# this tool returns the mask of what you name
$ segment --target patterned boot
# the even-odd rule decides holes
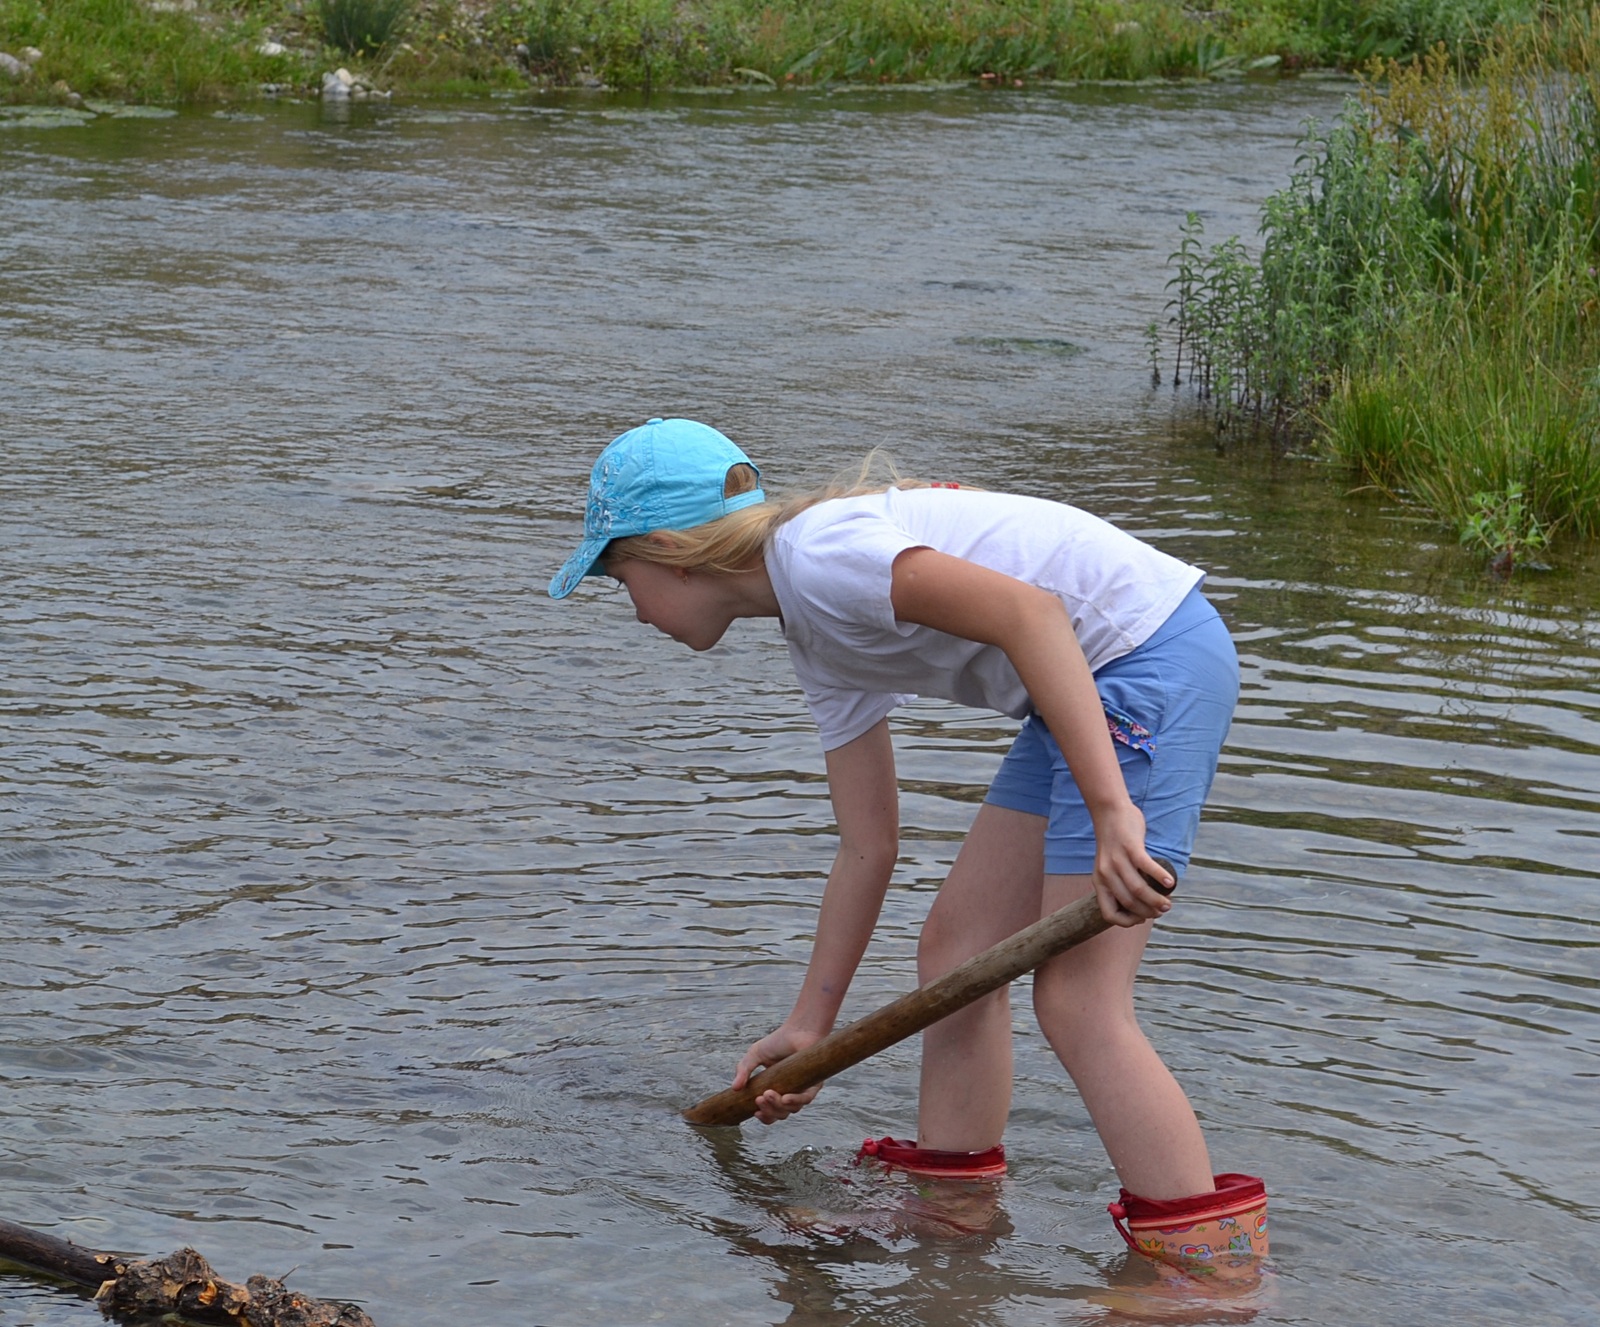
[[[1233,1173],[1215,1176],[1216,1191],[1177,1199],[1154,1200],[1142,1198],[1123,1189],[1119,1200],[1107,1206],[1115,1225],[1131,1249],[1194,1276],[1231,1280],[1253,1274],[1268,1253],[1267,1196],[1262,1179]]]

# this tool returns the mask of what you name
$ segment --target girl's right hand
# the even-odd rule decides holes
[[[732,1084],[733,1089],[741,1089],[758,1069],[771,1067],[791,1055],[819,1041],[824,1034],[816,1031],[793,1029],[786,1024],[751,1045],[739,1062]],[[762,1093],[755,1101],[756,1118],[762,1123],[768,1125],[787,1118],[814,1100],[820,1088],[820,1084],[803,1092],[786,1094],[770,1091]]]
[[[1149,854],[1145,846],[1145,819],[1136,806],[1128,801],[1124,806],[1103,812],[1095,817],[1096,855],[1092,878],[1102,915],[1114,925],[1125,927],[1138,925],[1164,914],[1171,906],[1170,899],[1150,886],[1150,878],[1168,884],[1168,874]]]

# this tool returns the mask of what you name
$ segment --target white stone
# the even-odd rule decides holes
[[[16,80],[25,77],[30,73],[29,67],[24,61],[20,60],[6,52],[0,51],[0,75],[5,75]]]
[[[332,99],[342,99],[350,97],[355,80],[347,69],[342,68],[324,74],[322,84],[322,97]]]
[[[267,40],[257,46],[257,52],[265,56],[278,56],[286,53],[287,48],[276,41]]]
[[[43,57],[43,53],[39,48],[30,46],[22,49],[22,59],[31,66]]]

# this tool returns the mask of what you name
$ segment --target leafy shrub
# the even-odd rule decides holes
[[[1558,45],[1530,33],[1504,35],[1486,46],[1477,79],[1465,84],[1443,46],[1419,61],[1376,68],[1331,131],[1308,127],[1292,182],[1265,204],[1259,257],[1251,258],[1236,237],[1207,249],[1192,213],[1172,258],[1179,369],[1225,429],[1247,415],[1284,439],[1316,429],[1369,481],[1423,503],[1482,545],[1489,518],[1519,527],[1507,545],[1562,528],[1600,536],[1600,280],[1600,72],[1593,59],[1600,10],[1578,17]],[[1483,495],[1516,495],[1516,506],[1484,507]]]

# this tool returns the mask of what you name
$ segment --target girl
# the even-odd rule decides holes
[[[1186,1097],[1137,1025],[1131,989],[1153,920],[1171,905],[1142,875],[1175,884],[1154,853],[1184,871],[1238,691],[1238,662],[1223,622],[1199,592],[1203,573],[1068,505],[936,484],[838,488],[781,503],[766,501],[756,466],[722,433],[694,421],[653,419],[615,439],[593,466],[583,542],[549,586],[559,600],[589,575],[610,574],[624,585],[641,620],[695,650],[711,649],[738,618],[778,617],[797,677],[820,729],[839,842],[822,900],[812,956],[792,1012],[739,1060],[733,1086],[829,1033],[879,915],[898,852],[897,784],[887,714],[911,693],[995,709],[1024,721],[921,932],[918,975],[924,983],[1091,890],[1113,929],[1041,966],[1032,983],[1037,1021],[1076,1085],[1125,1188],[1111,1211],[1130,1246],[1197,1270],[1266,1253],[1265,1190],[1251,1176],[1213,1176],[1204,1139]],[[1009,995],[1004,988],[925,1031],[917,1140],[869,1142],[865,1151],[914,1174],[999,1175],[1012,1080]],[[810,1103],[817,1091],[759,1097],[758,1117],[769,1125]]]

